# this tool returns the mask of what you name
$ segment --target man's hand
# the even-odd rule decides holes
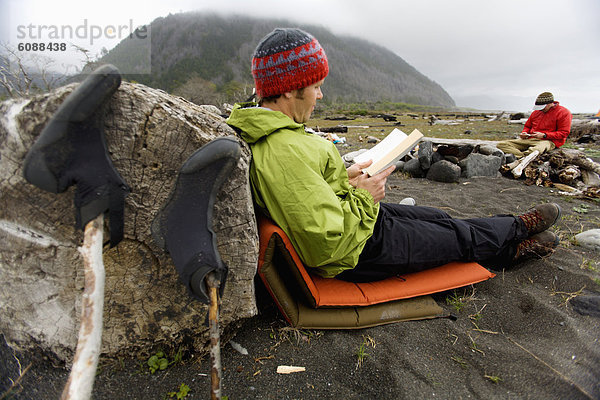
[[[529,139],[531,137],[529,133],[527,132],[521,132],[519,135],[520,138],[523,139]]]
[[[535,132],[529,133],[525,132],[521,132],[520,134],[520,138],[523,139],[529,139],[533,138],[540,139],[545,139],[544,136],[546,134],[539,132]]]
[[[388,177],[394,170],[396,166],[392,165],[385,170],[376,175],[370,177],[368,174],[362,174],[356,177],[356,183],[355,187],[367,190],[373,197],[375,205],[377,203],[385,197],[385,185]]]
[[[363,175],[362,170],[366,168],[372,164],[372,160],[369,160],[362,163],[353,164],[353,165],[348,168],[347,169],[348,176],[350,184],[354,187],[357,187],[357,181],[359,177],[359,176]]]

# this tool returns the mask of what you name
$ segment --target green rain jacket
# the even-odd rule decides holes
[[[314,268],[316,273],[324,277],[333,277],[345,270],[354,268],[366,241],[372,234],[379,208],[368,191],[350,186],[345,166],[334,144],[316,135],[305,132],[304,125],[297,123],[281,112],[259,107],[254,103],[236,104],[227,122],[231,126],[240,130],[242,138],[249,144],[252,151],[253,161],[250,168],[250,181],[255,201],[288,236],[305,265]]]

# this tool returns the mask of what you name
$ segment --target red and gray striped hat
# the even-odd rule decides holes
[[[306,87],[325,78],[329,71],[328,62],[325,52],[316,39],[308,33],[296,28],[277,28],[262,39],[255,50],[252,61],[252,73],[255,83],[257,95],[263,98]]]

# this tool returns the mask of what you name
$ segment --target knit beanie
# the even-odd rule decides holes
[[[539,110],[544,109],[546,105],[554,102],[554,98],[552,93],[548,92],[544,92],[540,94],[539,94],[535,102],[534,110]]]
[[[308,33],[296,28],[277,28],[262,39],[255,50],[252,61],[252,74],[254,78],[257,95],[263,98],[306,87],[323,79],[327,76],[329,71],[328,62],[325,52],[316,39]]]

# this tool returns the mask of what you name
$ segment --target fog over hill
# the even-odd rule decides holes
[[[330,73],[323,87],[325,97],[323,101],[329,103],[371,102],[382,101],[400,102],[452,108],[456,103],[441,86],[416,70],[399,56],[379,45],[353,37],[336,36],[323,27],[291,23],[285,20],[259,19],[236,15],[230,16],[193,12],[188,12],[157,18],[151,24],[151,74],[129,76],[136,81],[188,97],[195,97],[190,91],[203,92],[205,98],[199,94],[200,101],[205,101],[212,95],[223,94],[239,98],[252,87],[250,60],[255,47],[261,38],[276,27],[299,27],[315,35],[325,49],[330,63]],[[102,62],[109,62],[129,71],[134,70],[141,61],[139,43],[126,38],[102,58]]]

